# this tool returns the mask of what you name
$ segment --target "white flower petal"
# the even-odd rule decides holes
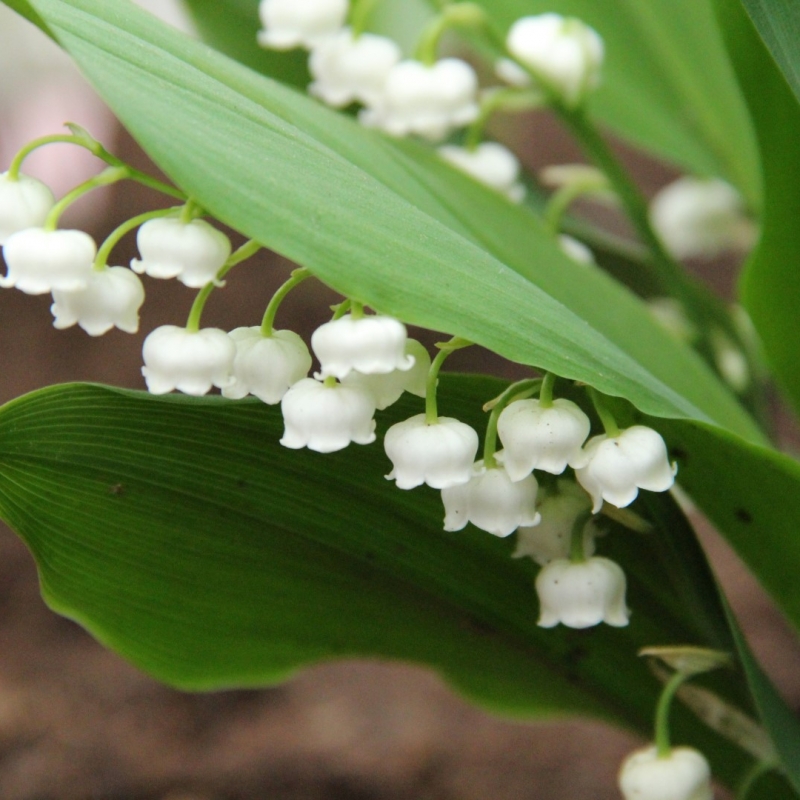
[[[225,397],[240,399],[250,393],[268,404],[278,404],[290,387],[307,376],[312,364],[310,353],[300,336],[289,330],[275,330],[268,338],[262,334],[260,326],[235,328],[229,335],[236,345],[236,355],[233,366],[233,383],[221,391]]]
[[[626,581],[623,571],[616,563],[605,558],[594,556],[581,563],[574,563],[566,559],[551,560],[539,573],[535,584],[541,607],[540,612],[539,626],[549,628],[561,623],[568,627],[582,629],[604,622],[617,628],[628,625],[629,611],[625,603]]]
[[[473,475],[473,465],[479,442],[477,433],[469,426],[453,418],[439,417],[436,423],[427,424],[425,414],[420,414],[390,427],[385,436],[384,445],[386,453],[394,466],[387,478],[394,480],[400,489],[412,489],[424,483],[437,490],[468,482]]]
[[[203,220],[198,219],[185,223],[174,217],[150,219],[140,227],[137,233],[137,244],[141,258],[132,260],[131,267],[135,272],[162,279],[177,277],[184,285],[194,288],[200,288],[212,281],[231,253],[231,243],[227,236]]]
[[[526,192],[524,185],[519,181],[520,165],[515,155],[507,148],[497,142],[482,142],[473,150],[453,145],[443,145],[437,150],[444,159],[475,179],[507,197],[513,202],[518,203],[523,200]]]
[[[673,747],[669,755],[660,757],[655,746],[650,746],[634,752],[627,757],[621,767],[619,777],[619,786],[625,800],[712,800],[711,773],[708,762],[699,751],[688,747]]]
[[[594,30],[577,19],[563,17],[553,12],[521,18],[512,25],[506,40],[508,51],[520,62],[528,66],[547,83],[547,87],[558,93],[563,102],[571,106],[581,105],[588,91],[598,86],[604,54],[603,41]]]
[[[279,442],[288,448],[297,449],[305,447],[318,452],[327,453],[343,449],[351,443],[368,444],[375,440],[374,404],[369,393],[358,388],[338,384],[330,386],[311,378],[304,378],[290,388],[280,402],[286,431]]]
[[[12,234],[30,228],[41,228],[55,201],[52,191],[43,182],[20,173],[17,180],[10,180],[7,171],[0,175],[0,245],[4,244]]]
[[[30,228],[11,235],[3,246],[3,253],[8,270],[5,278],[0,278],[0,285],[6,288],[13,287],[31,295],[44,294],[55,290],[72,291],[84,289],[89,281],[96,252],[96,246],[92,238],[81,230],[64,230],[46,231],[40,228]]]
[[[91,336],[102,335],[114,327],[128,333],[137,333],[139,325],[139,310],[146,296],[140,279],[125,267],[112,267],[98,271],[94,270],[90,273],[85,288],[73,291],[53,290],[53,303],[50,309],[54,316],[54,327],[60,330],[77,324]]]
[[[474,474],[468,483],[443,489],[442,498],[445,509],[444,529],[448,531],[461,530],[469,522],[479,528],[499,537],[509,536],[519,525],[533,526],[539,523],[540,517],[536,510],[537,482],[532,474],[521,481],[512,482],[502,467],[484,469],[483,461],[475,463]]]
[[[235,344],[224,331],[217,329],[205,329],[195,332],[191,332],[182,327],[167,325],[155,329],[146,337],[143,347],[144,366],[142,370],[149,391],[154,394],[162,394],[176,389],[190,395],[204,395],[214,386],[223,388],[232,382],[231,373],[236,352]]]
[[[320,44],[329,36],[336,33],[344,26],[349,6],[348,0],[261,0],[259,7],[259,16],[264,29],[258,32],[257,40],[262,47],[280,50],[290,49],[299,46],[310,48]]]

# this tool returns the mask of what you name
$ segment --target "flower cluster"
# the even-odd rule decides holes
[[[362,124],[401,138],[412,134],[437,143],[464,126],[471,126],[466,145],[447,144],[438,149],[441,156],[450,164],[517,203],[523,200],[526,189],[519,179],[520,163],[510,150],[497,142],[479,142],[485,115],[501,94],[496,87],[481,90],[475,69],[461,57],[436,58],[436,44],[447,26],[480,26],[486,23],[481,14],[468,4],[448,8],[423,36],[416,56],[405,58],[399,45],[390,38],[364,31],[363,9],[344,0],[260,0],[260,16],[263,28],[257,36],[261,46],[274,49],[304,47],[310,51],[308,63],[312,81],[308,88],[311,95],[336,108],[360,104],[358,119]],[[552,14],[521,18],[510,28],[506,43],[509,55],[498,64],[498,77],[529,94],[532,85],[545,92],[549,101],[579,107],[598,84],[603,57],[602,41],[594,31],[579,21]]]

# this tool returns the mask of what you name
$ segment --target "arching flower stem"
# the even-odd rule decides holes
[[[366,29],[371,15],[378,4],[378,0],[355,0],[351,5],[349,17],[349,22],[353,38],[358,38]]]
[[[431,21],[423,31],[415,51],[415,58],[429,67],[436,62],[438,46],[442,36],[448,29],[457,27],[464,28],[481,29],[489,32],[490,26],[485,12],[481,6],[475,3],[463,2],[444,6],[440,14]]]
[[[458,337],[453,337],[450,341],[443,343],[438,343],[439,352],[432,362],[426,382],[426,408],[425,412],[427,425],[434,424],[438,421],[437,388],[439,372],[444,361],[453,351],[473,345],[471,341]]]
[[[592,516],[591,510],[587,510],[577,516],[572,525],[570,543],[570,559],[571,563],[576,564],[584,563],[586,559],[584,543],[584,530],[586,525]]]
[[[279,307],[291,290],[311,276],[310,270],[303,268],[292,271],[290,278],[280,286],[271,299],[266,309],[262,320],[261,329],[262,336],[267,337],[271,337],[273,333],[274,320]]]
[[[542,104],[542,96],[539,92],[509,87],[482,92],[478,115],[465,131],[464,146],[468,151],[473,152],[483,140],[485,128],[493,114],[500,110],[519,111],[532,109]]]
[[[130,170],[125,166],[109,167],[90,179],[80,184],[68,193],[58,202],[52,208],[48,214],[43,225],[44,230],[49,231],[56,230],[61,214],[73,203],[85,194],[97,188],[111,184],[130,177]]]
[[[253,240],[249,240],[230,255],[226,262],[218,271],[214,280],[206,284],[198,293],[191,307],[186,326],[186,330],[190,332],[196,332],[200,330],[201,316],[208,298],[213,290],[222,280],[232,268],[251,256],[263,246]]]
[[[663,759],[671,755],[671,742],[669,726],[669,714],[674,696],[680,687],[693,674],[679,671],[672,675],[664,687],[658,702],[656,710],[654,730],[654,739],[658,756]]]
[[[610,438],[614,438],[620,435],[620,430],[614,417],[606,405],[602,394],[592,387],[587,387],[591,400],[604,428],[606,435]]]
[[[553,391],[557,375],[550,372],[546,372],[542,380],[539,401],[540,407],[545,408],[550,408],[553,404]]]

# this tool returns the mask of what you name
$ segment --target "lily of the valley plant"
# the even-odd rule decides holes
[[[0,176],[0,229],[6,289],[51,296],[54,327],[80,326],[89,336],[139,331],[139,309],[161,280],[177,280],[197,293],[189,315],[143,333],[141,393],[78,385],[55,387],[16,400],[0,412],[0,513],[32,548],[51,602],[153,675],[187,689],[267,684],[314,660],[356,655],[411,659],[433,666],[476,702],[514,716],[589,713],[655,737],[620,766],[619,789],[626,800],[707,800],[717,780],[745,796],[796,797],[800,783],[800,728],[758,669],[709,571],[683,509],[697,507],[719,528],[794,624],[799,624],[800,466],[772,445],[769,401],[780,386],[788,404],[800,405],[797,371],[800,230],[793,173],[800,113],[792,87],[800,49],[784,35],[783,4],[766,0],[687,0],[590,3],[285,0],[186,4],[211,47],[174,32],[124,0],[17,0],[6,3],[41,26],[65,48],[169,180],[134,169],[76,123],[25,145]],[[228,330],[203,325],[205,305],[237,279],[236,267],[269,247],[298,264],[250,325]],[[136,181],[162,193],[164,202],[122,223],[101,242],[61,225],[62,212],[95,188]],[[98,174],[60,198],[25,171],[29,154],[54,143],[87,149],[98,158]],[[306,343],[279,312],[284,297],[306,281],[319,281],[341,295]],[[527,136],[535,115],[552,115],[583,153],[583,161],[531,170],[538,143]],[[671,165],[677,177],[648,200],[616,153],[621,140]],[[442,367],[452,353],[480,345],[506,360],[516,380],[448,375]],[[686,269],[719,257],[744,265],[737,303],[718,298]],[[673,747],[668,720],[678,704],[687,742]],[[120,264],[117,245],[135,232],[139,258]],[[92,518],[69,511],[79,494]],[[636,652],[660,657],[651,674]],[[624,237],[592,221],[611,218]],[[747,11],[769,31],[763,42]]]

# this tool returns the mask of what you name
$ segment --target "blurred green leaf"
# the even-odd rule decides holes
[[[800,306],[800,201],[796,177],[800,172],[800,107],[784,79],[738,0],[716,0],[718,13],[756,129],[761,153],[765,195],[761,239],[745,268],[740,281],[741,298],[760,335],[768,362],[796,410],[800,412],[800,370],[797,363],[800,350],[800,326],[797,321],[797,310]]]
[[[599,547],[626,567],[633,615],[629,628],[582,631],[538,628],[532,561],[510,559],[512,543],[475,530],[443,533],[440,493],[425,489],[403,492],[383,478],[389,464],[379,444],[327,455],[281,448],[281,412],[260,402],[150,395],[87,385],[53,386],[14,401],[0,410],[0,514],[26,541],[38,562],[43,595],[54,609],[79,621],[103,642],[161,680],[189,689],[260,685],[280,680],[305,664],[333,658],[364,656],[414,660],[433,667],[465,694],[490,709],[524,717],[570,713],[589,714],[634,727],[649,737],[658,686],[636,653],[642,645],[684,643],[733,649],[733,642],[708,569],[690,529],[672,522],[669,496],[650,496],[642,509],[657,509],[665,524],[646,537],[615,526]],[[440,408],[478,427],[485,421],[480,405],[503,385],[491,378],[443,376]],[[720,779],[735,781],[741,760],[734,748],[678,709],[675,734],[708,752]],[[708,685],[752,713],[742,673],[722,671]],[[410,397],[381,415],[381,428],[420,411],[421,400]]]
[[[307,68],[308,55],[305,51],[277,52],[264,49],[257,44],[256,34],[261,26],[258,14],[258,3],[251,0],[183,0],[189,11],[203,40],[214,48],[251,68],[268,75],[287,84],[305,88],[310,79]]]
[[[795,0],[741,0],[761,37],[766,44],[798,100],[800,99],[800,5]]]

